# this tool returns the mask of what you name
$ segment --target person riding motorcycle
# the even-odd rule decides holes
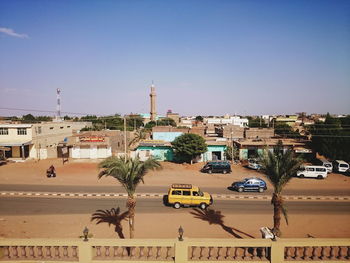
[[[56,173],[55,168],[52,164],[49,168],[48,170],[47,168],[47,177],[56,177]]]

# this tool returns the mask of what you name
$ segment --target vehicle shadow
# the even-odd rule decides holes
[[[219,211],[212,209],[208,208],[204,210],[198,209],[199,208],[195,208],[189,213],[195,216],[193,217],[201,220],[206,221],[211,225],[213,225],[212,224],[221,226],[223,230],[230,234],[236,238],[238,238],[243,239],[242,235],[243,235],[250,238],[255,238],[255,237],[236,228],[227,226],[224,223],[223,219],[225,216],[221,214],[221,211]]]
[[[96,225],[100,224],[101,223],[106,223],[110,226],[112,225],[115,227],[114,230],[121,239],[124,239],[125,237],[123,233],[123,228],[121,223],[124,219],[125,220],[127,221],[128,211],[121,213],[120,208],[118,207],[116,208],[111,208],[109,211],[108,209],[104,210],[96,210],[96,212],[92,214],[91,218],[91,222],[96,220]]]

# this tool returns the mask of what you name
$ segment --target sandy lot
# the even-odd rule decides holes
[[[223,221],[221,225],[210,224],[206,221],[196,218],[190,213],[193,209],[188,209],[179,213],[176,210],[173,214],[136,213],[136,231],[135,236],[139,238],[172,238],[177,236],[177,230],[180,225],[185,229],[185,237],[239,238],[255,238],[260,237],[259,227],[272,225],[272,206],[270,214],[264,214],[256,216],[240,214],[236,215],[224,215]],[[1,184],[81,185],[98,185],[102,186],[116,184],[114,178],[105,178],[97,180],[98,169],[96,162],[70,162],[63,165],[61,160],[54,159],[21,163],[10,163],[6,165],[0,166],[0,178]],[[31,238],[48,237],[52,238],[65,237],[79,237],[83,228],[87,225],[95,238],[113,238],[117,236],[112,225],[91,223],[89,214],[71,215],[59,215],[3,216],[0,220],[0,237]],[[199,169],[204,164],[187,165],[163,163],[163,169],[159,171],[152,171],[145,177],[145,184],[152,186],[162,186],[166,187],[173,182],[190,183],[203,187],[226,187],[235,180],[250,176],[259,174],[240,166],[234,166],[232,175],[211,175],[199,173]],[[317,237],[350,237],[350,212],[349,215],[290,215],[290,225],[286,226],[283,220],[282,225],[282,230],[284,237],[305,237],[309,235]],[[303,180],[293,179],[287,187],[298,189],[350,189],[350,178],[336,174],[332,174],[325,180]],[[50,164],[54,164],[57,171],[58,177],[53,180],[46,178],[45,173]],[[128,227],[125,220],[122,224],[124,236],[128,237]]]

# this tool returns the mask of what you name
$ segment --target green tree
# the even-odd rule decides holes
[[[151,158],[142,163],[138,157],[134,159],[131,158],[117,157],[113,156],[106,159],[99,164],[99,168],[102,169],[98,176],[99,179],[103,177],[110,176],[114,178],[123,186],[126,191],[128,195],[126,206],[128,210],[128,218],[129,224],[130,238],[134,238],[135,224],[135,212],[136,200],[134,195],[137,187],[141,182],[144,183],[144,177],[149,170],[161,167],[159,163],[155,160]]]
[[[22,120],[25,122],[35,122],[36,118],[31,114],[26,114],[28,115],[23,115]]]
[[[346,161],[350,161],[350,125],[349,127],[350,120],[350,116],[343,118],[334,118],[328,113],[326,117],[325,122],[317,122],[308,129],[308,130],[312,136],[311,139],[311,146],[314,151],[326,157],[334,160],[337,159],[341,159]]]
[[[134,138],[129,142],[129,146],[130,146],[139,142],[146,139],[147,135],[147,132],[143,129],[139,129],[135,131]]]
[[[196,134],[187,133],[180,136],[175,139],[172,143],[173,148],[175,153],[175,155],[179,161],[184,161],[188,162],[192,164],[193,160],[201,154],[206,152],[207,150],[207,145],[204,139],[200,136]]]
[[[293,156],[293,151],[289,149],[290,150],[283,151],[283,145],[281,141],[279,141],[273,152],[266,149],[264,153],[260,158],[260,162],[267,178],[273,186],[274,190],[272,197],[271,202],[274,208],[273,223],[273,233],[278,236],[282,235],[281,234],[280,228],[281,212],[282,212],[288,225],[288,220],[287,211],[285,207],[282,194],[282,190],[290,180],[301,165],[301,161]]]
[[[275,126],[275,133],[283,137],[288,138],[298,138],[302,136],[297,132],[292,129],[292,127],[285,123],[281,122],[277,122]]]
[[[239,150],[237,146],[235,145],[234,144],[233,149],[231,146],[227,146],[226,151],[225,149],[225,153],[227,160],[235,160],[239,158]],[[233,159],[232,156],[232,152],[233,154]]]
[[[171,126],[175,127],[177,126],[175,122],[172,118],[164,118],[162,119],[157,121],[156,124],[159,126]]]
[[[266,128],[267,126],[267,125],[264,120],[258,117],[253,117],[249,116],[247,117],[248,119],[248,127],[255,128],[261,127],[262,128]]]
[[[203,122],[203,117],[201,116],[196,116],[195,121],[199,122]]]
[[[145,126],[146,129],[151,129],[156,126],[156,122],[155,121],[152,121],[148,122]]]

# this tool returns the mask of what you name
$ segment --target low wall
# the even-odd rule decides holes
[[[198,263],[211,262],[248,262],[252,263],[263,262],[280,263],[284,262],[297,263],[306,261],[325,262],[350,262],[350,239],[318,239],[314,238],[302,239],[278,239],[274,241],[269,239],[194,239],[184,238],[183,241],[171,239],[91,239],[85,242],[81,239],[67,239],[63,240],[43,239],[0,239],[0,262],[27,263],[40,262],[63,263],[74,262],[85,263],[140,262],[170,262],[181,263],[194,262]]]

